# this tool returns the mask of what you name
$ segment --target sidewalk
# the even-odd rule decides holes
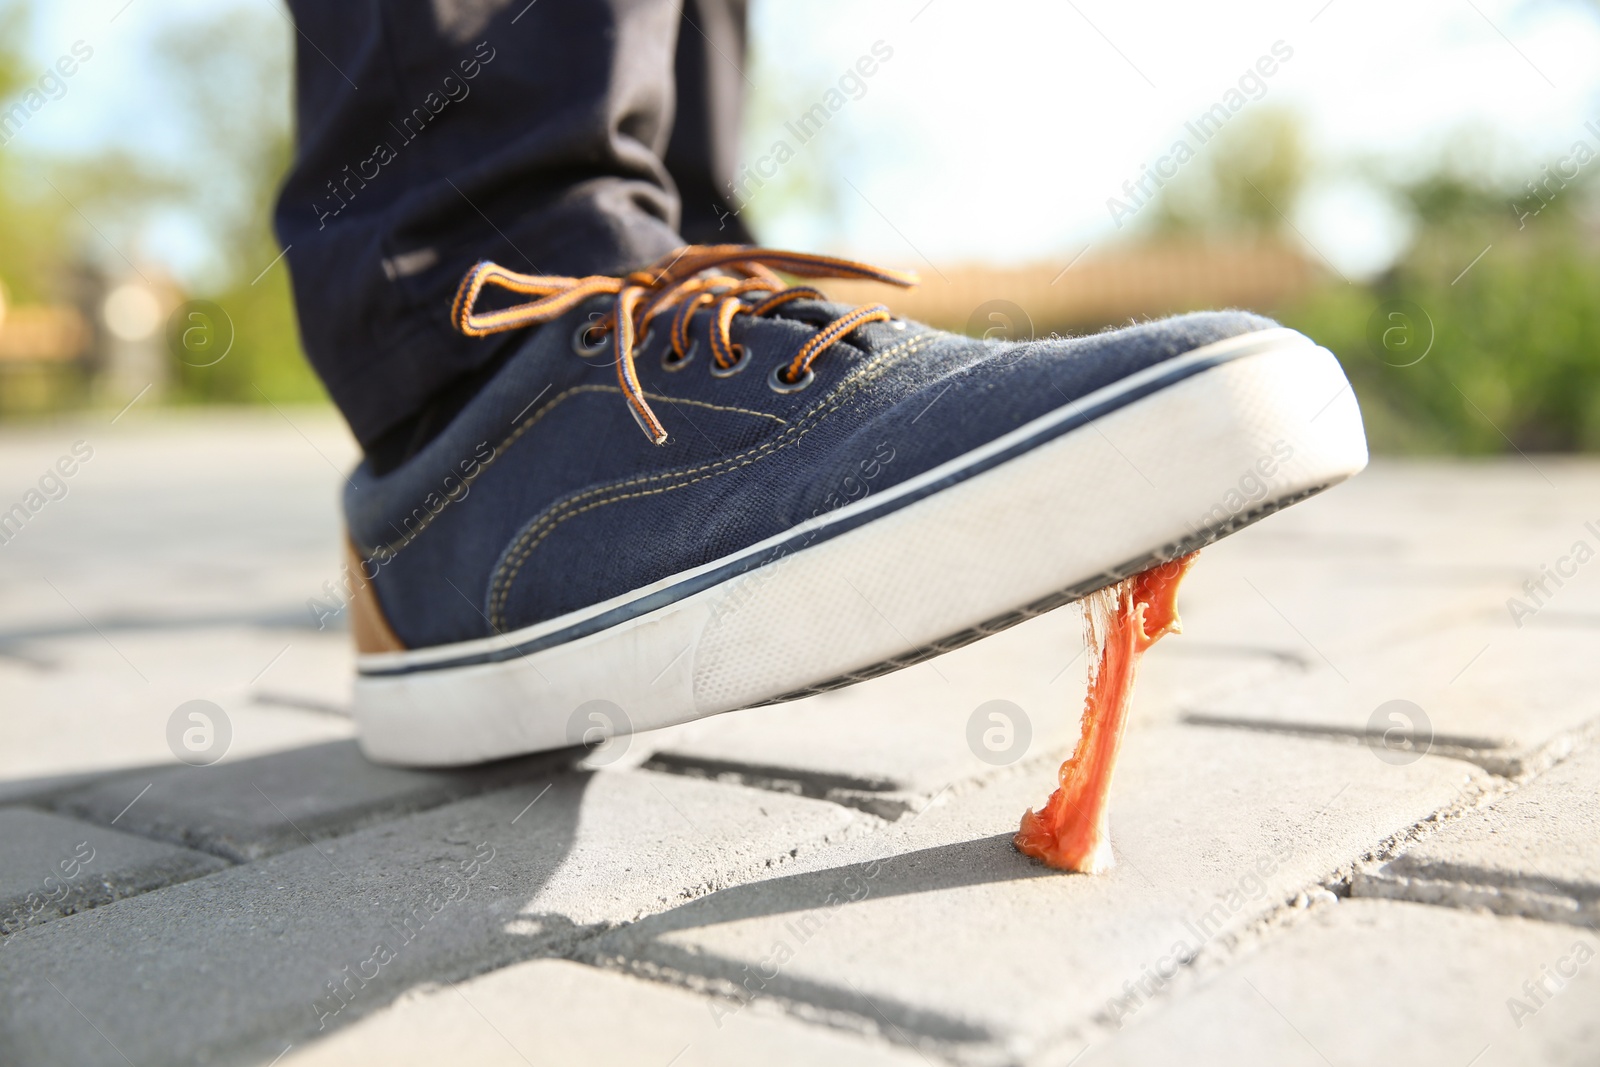
[[[1392,462],[1205,551],[1179,597],[1186,630],[1149,654],[1112,798],[1116,869],[1099,878],[1046,872],[1008,845],[1022,811],[1043,801],[1076,734],[1084,666],[1076,609],[1063,609],[925,664],[842,691],[569,752],[456,771],[413,772],[364,762],[345,714],[351,658],[340,618],[320,631],[309,608],[339,568],[337,496],[354,448],[325,411],[109,415],[0,432],[0,512],[71,455],[74,474],[0,548],[0,1064],[749,1064],[1442,1064],[1592,1064],[1600,1042],[1600,663],[1600,462],[1542,457],[1480,463]],[[981,742],[997,708],[1010,725],[999,743]]]

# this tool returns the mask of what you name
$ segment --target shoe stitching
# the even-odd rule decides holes
[[[664,394],[656,394],[647,392],[643,394],[647,399],[694,406],[714,410],[745,414],[769,419],[783,425],[788,425],[788,420],[770,413],[731,405],[720,405],[702,401],[671,397]],[[607,386],[603,388],[619,394],[623,392],[619,387]]]
[[[592,496],[620,488],[695,474],[741,459],[753,452],[770,447],[774,441],[783,439],[781,435],[772,441],[764,442],[743,453],[722,457],[698,467],[684,469],[659,471],[619,482],[613,481],[577,493],[553,504],[540,515],[546,515]],[[870,363],[858,369],[856,376],[842,381],[835,390],[795,421],[793,426],[801,425],[861,381],[866,380],[865,376],[882,361],[901,353],[902,349],[920,339],[920,336],[883,352]]]
[[[886,350],[812,409],[803,415],[784,433],[745,452],[694,468],[678,471],[670,471],[593,488],[553,505],[529,524],[506,554],[491,583],[491,615],[497,629],[504,629],[503,613],[516,577],[535,549],[563,522],[605,504],[652,495],[694,484],[751,464],[798,441],[864,385],[880,376],[898,356],[907,356],[921,348],[923,340],[931,343],[931,336],[923,335]],[[658,488],[625,493],[614,492],[632,486],[675,478],[675,483]],[[574,508],[580,501],[608,491],[613,495]]]
[[[463,485],[468,488],[492,466],[502,453],[513,444],[547,413],[569,397],[582,393],[608,393],[620,395],[623,391],[620,387],[611,385],[586,384],[569,388],[556,396],[529,416],[495,447],[495,455],[470,476],[461,479]],[[788,420],[770,413],[729,405],[720,405],[697,400],[669,397],[663,394],[645,393],[647,399],[676,404],[689,405],[713,410],[750,415],[772,420],[782,425],[788,425]],[[370,550],[364,546],[358,546],[361,552],[369,556],[381,552],[397,552],[413,543],[449,505],[452,499],[446,496],[446,504],[436,512],[431,511],[414,532]]]
[[[894,364],[933,342],[933,335],[923,333],[885,351],[838,386],[835,391],[797,419],[777,437],[738,454],[686,470],[661,473],[593,488],[552,506],[533,520],[506,552],[490,583],[490,625],[498,631],[505,630],[504,611],[516,578],[536,548],[563,522],[606,504],[653,495],[692,485],[749,465],[796,443],[870,382],[878,378]],[[673,484],[631,492],[616,492],[633,486],[674,478]],[[575,508],[580,501],[604,493],[613,494]]]

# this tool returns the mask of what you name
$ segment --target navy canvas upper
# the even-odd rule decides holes
[[[344,495],[349,530],[392,628],[407,647],[417,648],[505,633],[596,604],[745,549],[809,519],[906,481],[1114,382],[1207,344],[1277,324],[1242,311],[1193,314],[1083,337],[1017,343],[975,340],[908,322],[865,324],[818,358],[811,386],[782,394],[768,386],[771,368],[785,364],[815,329],[849,309],[819,302],[795,302],[778,317],[736,316],[731,336],[751,357],[732,377],[713,377],[703,339],[686,365],[665,369],[666,330],[657,330],[637,352],[638,375],[670,438],[658,448],[639,430],[618,386],[610,345],[589,359],[575,353],[574,334],[604,302],[598,301],[531,332],[519,351],[441,435],[401,467],[379,478],[366,463],[354,472]]]

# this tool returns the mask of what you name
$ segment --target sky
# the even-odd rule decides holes
[[[1568,150],[1600,114],[1600,3],[1552,0],[1220,0],[1204,4],[1152,0],[810,0],[806,4],[753,0],[753,34],[763,61],[751,71],[745,159],[754,167],[784,138],[808,158],[788,164],[835,176],[835,200],[826,210],[752,193],[769,244],[838,250],[916,268],[961,263],[1060,263],[1123,236],[1111,198],[1130,203],[1124,188],[1187,134],[1185,124],[1219,102],[1266,56],[1273,74],[1247,84],[1250,108],[1273,104],[1292,108],[1303,118],[1317,162],[1310,193],[1290,219],[1311,249],[1353,275],[1381,269],[1405,243],[1406,219],[1351,171],[1352,160],[1377,160],[1396,168],[1419,165],[1466,137],[1487,135],[1506,147],[1498,165],[1511,177],[1533,176]],[[48,5],[38,0],[30,47],[42,70],[80,39],[94,47],[94,58],[23,132],[18,144],[64,152],[117,143],[173,156],[189,151],[150,42],[164,24],[214,10],[219,0],[86,0]],[[847,80],[843,106],[802,146],[787,127],[877,48],[870,76]],[[181,225],[155,244],[183,275],[205,259]],[[240,6],[282,11],[272,0],[233,0]]]
[[[854,185],[847,229],[857,250],[902,261],[1067,261],[1085,246],[1117,237],[1107,202],[1184,134],[1184,124],[1214,104],[1278,41],[1293,54],[1268,79],[1260,103],[1290,106],[1303,116],[1319,164],[1314,194],[1295,220],[1300,230],[1339,264],[1358,271],[1390,255],[1404,235],[1388,207],[1349,179],[1347,162],[1366,156],[1399,165],[1426,159],[1474,127],[1506,141],[1508,173],[1535,176],[1541,163],[1562,156],[1590,118],[1600,123],[1600,6],[1491,0],[1350,0],[1115,3],[1095,0],[940,0],[868,5],[837,0],[785,6],[756,0],[760,38],[792,45],[777,52],[793,71],[843,70],[878,39],[893,45],[894,55],[840,113],[854,128],[836,164]],[[782,237],[804,245],[819,227],[800,217],[784,224]]]

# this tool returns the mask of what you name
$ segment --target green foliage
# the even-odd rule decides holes
[[[1260,106],[1223,128],[1165,188],[1157,201],[1148,224],[1156,233],[1170,235],[1275,233],[1284,227],[1283,213],[1290,213],[1310,170],[1310,158],[1300,120],[1294,112],[1280,107]]]
[[[1340,356],[1360,400],[1374,452],[1483,453],[1600,450],[1600,261],[1593,210],[1600,162],[1569,154],[1564,169],[1571,180],[1547,179],[1537,164],[1525,164],[1528,179],[1546,182],[1537,194],[1496,177],[1498,144],[1478,133],[1464,131],[1413,177],[1400,179],[1381,163],[1346,167],[1392,197],[1413,220],[1416,236],[1397,264],[1365,286],[1332,279],[1297,306],[1277,309],[1279,319],[1315,338]],[[1292,112],[1262,108],[1235,121],[1166,187],[1147,224],[1160,234],[1284,234],[1295,207],[1313,170],[1303,135]]]
[[[15,43],[22,39],[26,26],[25,12],[18,0],[0,4],[0,99],[9,98],[26,80],[22,64],[22,58],[16,51]]]
[[[1333,284],[1279,317],[1326,345],[1340,357],[1360,398],[1374,451],[1475,453],[1600,450],[1600,267],[1600,257],[1574,226],[1548,218],[1519,233],[1514,225],[1484,226],[1463,234],[1434,233],[1424,239],[1390,274],[1370,288]],[[1492,246],[1470,270],[1460,274],[1486,246]]]
[[[0,283],[13,302],[37,302],[63,281],[64,261],[59,241],[66,206],[57,199],[47,199],[48,187],[25,181],[25,167],[13,145],[0,146]],[[27,27],[26,11],[20,0],[0,1],[0,102],[8,102],[37,75],[19,48]]]
[[[146,268],[138,250],[154,218],[180,216],[200,229],[213,253],[202,282],[180,297],[210,301],[224,308],[232,346],[225,358],[209,367],[180,349],[173,353],[173,401],[188,402],[308,401],[326,397],[300,350],[285,265],[270,227],[272,203],[291,156],[289,69],[292,30],[282,18],[260,9],[230,7],[205,17],[172,24],[155,46],[155,63],[173,96],[173,120],[190,150],[177,160],[113,147],[75,156],[24,155],[18,147],[0,148],[0,277],[15,302],[67,303],[74,299],[73,280],[96,265],[116,276],[128,272],[124,254]],[[0,0],[0,100],[5,100],[34,78],[31,61],[18,50],[26,23],[26,0]]]
[[[177,174],[185,206],[205,219],[221,258],[218,286],[193,294],[220,305],[231,324],[232,347],[225,359],[211,366],[194,366],[207,358],[180,362],[176,382],[179,399],[219,402],[306,401],[326,396],[300,350],[286,268],[269,222],[276,189],[291,159],[289,93],[289,27],[272,14],[234,10],[179,27],[161,42],[157,54],[177,79],[177,95],[185,102],[190,141],[205,149]]]
[[[196,306],[188,321],[197,329],[209,332],[203,335],[205,345],[224,344],[231,335],[231,346],[225,358],[210,366],[209,349],[199,345],[194,355],[178,365],[176,396],[185,401],[238,403],[305,402],[325,399],[325,393],[300,351],[287,273],[281,261],[254,285],[245,280],[204,298],[222,308],[227,321],[217,323],[204,305]]]
[[[1402,203],[1417,227],[1414,243],[1387,274],[1366,286],[1333,281],[1278,316],[1337,352],[1356,386],[1375,450],[1480,453],[1523,450],[1600,450],[1600,244],[1593,211],[1600,160],[1586,163],[1580,179],[1535,202],[1525,190],[1494,180],[1499,144],[1470,133],[1456,138],[1419,176],[1397,179],[1387,163],[1349,168]],[[142,228],[158,213],[180,213],[202,225],[216,254],[206,282],[187,296],[220,304],[233,339],[227,357],[209,367],[177,363],[175,398],[189,402],[301,401],[324,395],[299,349],[287,278],[269,223],[273,196],[290,157],[288,86],[291,28],[272,12],[232,7],[177,25],[158,46],[159,67],[172,86],[176,114],[193,151],[178,164],[115,151],[68,158],[24,157],[16,146],[0,147],[0,278],[16,302],[66,301],[87,248],[123,269],[67,202],[82,208],[120,249],[136,250]],[[1139,224],[1151,236],[1284,236],[1306,183],[1319,168],[1294,112],[1259,104],[1227,125],[1164,189]],[[758,228],[794,202],[843,229],[855,198],[836,165],[861,135],[854,114],[826,129],[826,153],[804,144],[769,182],[747,188],[749,219]],[[785,89],[755,97],[750,150],[758,158],[817,97],[832,73],[797,68],[784,57],[757,56],[759,83]],[[27,0],[0,0],[0,100],[7,100],[38,75],[18,44],[25,39]]]

